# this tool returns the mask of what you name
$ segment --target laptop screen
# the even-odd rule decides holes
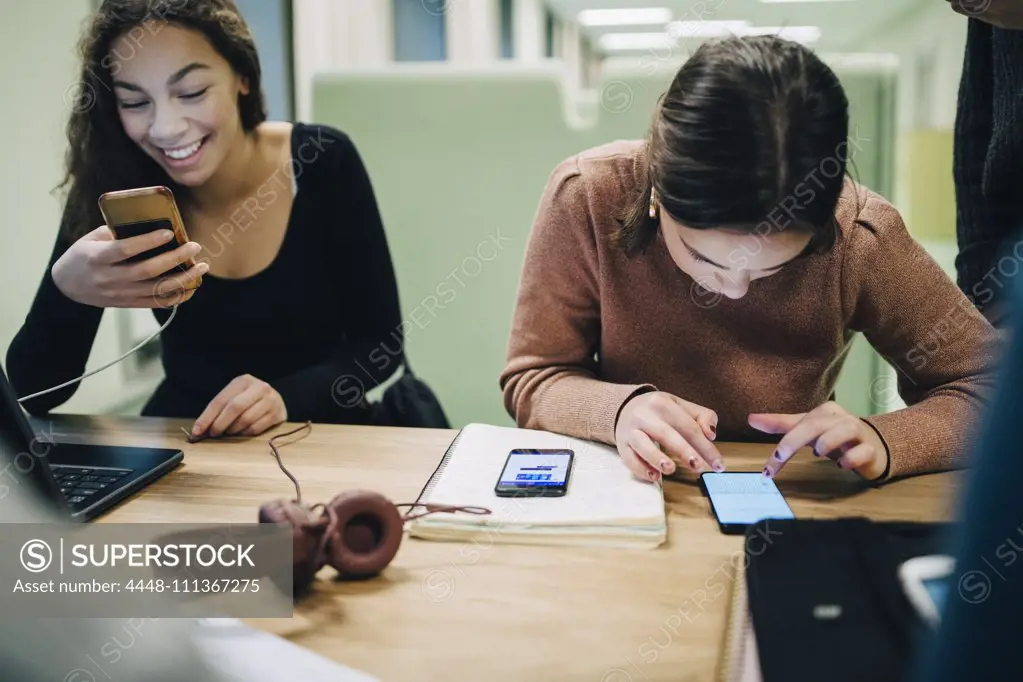
[[[9,486],[13,484],[25,483],[31,486],[37,494],[62,506],[63,501],[45,458],[53,444],[44,436],[37,437],[21,407],[2,367],[0,367],[0,452],[3,456],[0,466],[3,470],[0,474],[0,483]]]

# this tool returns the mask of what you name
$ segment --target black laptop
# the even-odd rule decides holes
[[[55,437],[34,432],[4,372],[0,366],[0,439],[3,451],[9,453],[14,474],[34,487],[38,493],[48,499],[73,520],[87,521],[154,481],[178,465],[183,459],[183,451],[166,449],[59,443]]]

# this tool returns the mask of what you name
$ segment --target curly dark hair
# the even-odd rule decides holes
[[[238,105],[242,129],[249,134],[267,118],[265,99],[261,88],[261,68],[253,36],[233,0],[105,0],[90,20],[79,41],[78,49],[82,70],[66,131],[69,144],[65,160],[65,177],[56,189],[66,189],[66,198],[60,231],[69,240],[77,239],[104,222],[96,201],[102,193],[136,187],[162,185],[171,188],[177,197],[185,194],[158,164],[127,136],[121,123],[112,84],[116,67],[111,45],[126,33],[138,47],[154,26],[170,23],[201,32],[217,51],[248,84],[248,94],[239,94]]]

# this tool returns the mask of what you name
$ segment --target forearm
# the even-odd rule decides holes
[[[622,406],[637,393],[645,389],[654,390],[653,386],[646,384],[618,384],[602,381],[583,369],[562,366],[506,372],[502,384],[506,408],[521,428],[544,430],[593,441],[611,444],[615,443],[615,423]]]
[[[970,464],[970,456],[983,405],[977,398],[956,390],[943,390],[934,393],[924,401],[900,410],[865,418],[880,434],[890,452],[890,467],[887,479],[916,474],[964,468]]]

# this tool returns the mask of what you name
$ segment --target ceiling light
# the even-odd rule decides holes
[[[681,39],[689,38],[708,39],[736,36],[770,35],[805,44],[815,43],[821,37],[821,29],[816,26],[751,26],[747,21],[677,21],[669,23],[667,32],[621,33],[607,33],[599,37],[599,47],[605,51],[621,51],[671,48]]]
[[[639,25],[665,25],[672,19],[672,11],[667,8],[635,8],[633,9],[591,9],[580,12],[578,16],[578,24],[585,26],[616,26]]]

